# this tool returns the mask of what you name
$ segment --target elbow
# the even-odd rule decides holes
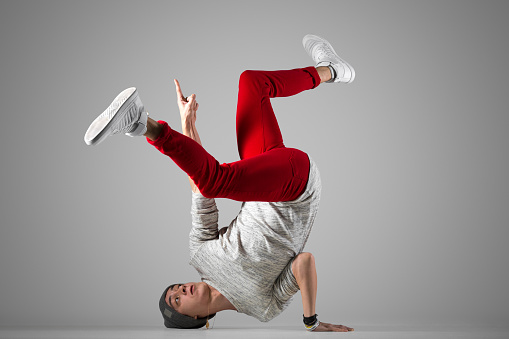
[[[315,263],[315,259],[312,253],[306,252],[305,252],[298,254],[295,260],[296,261],[298,262],[298,265],[308,267],[306,266],[314,265]]]
[[[294,261],[292,265],[292,270],[295,277],[299,280],[299,277],[307,273],[311,270],[312,271],[316,271],[315,260],[315,259],[312,253],[306,252],[305,252],[298,254]]]

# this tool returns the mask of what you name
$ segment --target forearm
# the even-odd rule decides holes
[[[182,131],[184,135],[194,140],[201,145],[201,141],[197,130],[194,122],[190,121],[187,121],[183,120],[182,123]],[[198,193],[200,192],[198,188],[195,184],[193,180],[189,177],[189,181],[193,192]]]
[[[317,276],[315,263],[313,255],[310,253],[300,253],[292,265],[292,269],[301,293],[303,309],[303,313],[306,318],[312,316],[316,313],[315,311],[317,291]]]
[[[295,259],[292,265],[292,271],[295,277],[301,291],[302,300],[304,315],[304,317],[311,317],[316,314],[315,310],[317,289],[317,278],[315,262],[313,255],[310,253],[300,253]],[[355,329],[342,325],[336,325],[319,321],[315,318],[315,323],[306,324],[306,328],[315,332],[327,332],[331,331],[338,332],[345,332],[352,331]]]
[[[182,93],[178,80],[174,78],[174,82],[176,87],[177,101],[179,108],[181,118],[183,135],[187,136],[195,141],[201,146],[201,141],[195,125],[196,117],[196,112],[198,109],[199,105],[196,101],[196,95],[194,94],[186,98]],[[193,180],[189,178],[192,190],[196,193],[200,193],[199,189],[198,189]]]
[[[183,120],[182,123],[182,130],[184,135],[194,140],[201,145],[202,145],[198,132],[196,128],[195,122],[187,120]]]

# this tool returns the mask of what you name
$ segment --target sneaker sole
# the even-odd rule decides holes
[[[137,90],[134,86],[121,92],[112,102],[104,112],[95,119],[89,127],[84,137],[84,140],[87,145],[97,145],[110,135],[112,129],[125,115],[129,110],[130,106],[135,103],[138,96]],[[112,115],[110,119],[108,119],[106,112],[110,111]]]
[[[307,46],[306,48],[307,41],[312,40],[318,40],[328,45],[333,52],[339,60],[347,66],[351,73],[351,79],[348,81],[342,83],[352,83],[355,78],[355,72],[353,67],[344,60],[343,59],[339,57],[338,53],[334,50],[333,46],[326,40],[325,39],[315,35],[309,34],[303,38],[303,45],[307,53],[312,57],[311,53],[310,55],[311,50],[308,51]]]

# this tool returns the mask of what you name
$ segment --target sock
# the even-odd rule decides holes
[[[139,118],[138,122],[133,124],[131,131],[125,134],[131,137],[138,136],[142,136],[146,133],[147,129],[148,112],[143,109],[142,107],[142,111]]]
[[[330,69],[332,77],[331,80],[327,81],[327,83],[333,83],[337,76],[335,69],[331,66],[333,65],[328,65],[329,70]]]

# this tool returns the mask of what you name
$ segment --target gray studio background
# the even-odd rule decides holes
[[[188,261],[190,191],[186,175],[141,138],[113,137],[97,147],[87,147],[82,138],[88,126],[122,89],[136,85],[151,116],[180,129],[173,78],[179,78],[185,95],[196,93],[199,106],[197,125],[205,148],[223,163],[237,160],[235,123],[238,77],[244,69],[284,69],[313,65],[300,43],[303,36],[311,32],[330,40],[339,54],[354,66],[358,75],[353,85],[325,85],[294,97],[272,100],[287,145],[307,151],[319,165],[324,186],[321,207],[306,249],[316,255],[319,279],[317,311],[321,319],[357,327],[367,324],[508,324],[509,249],[509,165],[508,6],[502,1],[139,1],[133,2],[1,1],[0,6],[0,203],[0,326],[111,326],[132,325],[163,326],[156,303],[164,287],[173,282],[200,280]],[[289,324],[301,326],[301,302],[299,293],[288,310],[267,325],[234,311],[219,314],[215,326],[238,325],[256,327]],[[240,203],[219,200],[220,226],[226,226],[236,216]]]

